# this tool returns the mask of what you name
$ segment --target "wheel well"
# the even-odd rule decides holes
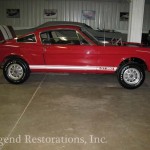
[[[129,63],[136,63],[140,64],[140,67],[141,65],[143,69],[146,70],[147,70],[147,66],[145,62],[146,61],[141,60],[143,59],[133,57],[131,58],[125,59],[124,62],[123,60],[119,66],[119,68],[123,65]]]
[[[5,63],[6,62],[11,59],[19,59],[23,61],[28,65],[27,61],[26,61],[22,58],[19,56],[15,55],[12,55],[10,56],[5,57],[4,61],[3,59],[2,67]]]

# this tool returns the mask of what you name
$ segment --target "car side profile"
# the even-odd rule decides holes
[[[78,25],[59,25],[61,24],[40,28],[35,31],[20,37],[5,41],[0,43],[0,62],[3,69],[3,73],[6,80],[11,83],[15,84],[19,84],[25,82],[28,78],[32,72],[48,72],[87,73],[97,73],[95,74],[105,73],[107,74],[116,73],[119,83],[125,88],[134,89],[142,85],[145,79],[145,71],[150,71],[150,48],[144,46],[136,43],[125,43],[120,40],[104,41],[100,43],[92,34],[82,26]]]

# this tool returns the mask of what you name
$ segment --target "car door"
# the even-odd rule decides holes
[[[81,70],[85,71],[90,70],[97,70],[94,68],[97,64],[98,57],[97,53],[97,49],[93,46],[88,43],[78,32],[74,30],[67,29],[61,30],[63,29],[59,30],[54,30],[41,33],[41,39],[44,45],[44,53],[45,63],[49,69],[53,69],[74,70]],[[81,37],[82,39],[82,44],[81,41]]]

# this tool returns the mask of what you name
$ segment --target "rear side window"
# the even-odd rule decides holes
[[[29,35],[22,38],[17,39],[17,42],[24,42],[25,44],[25,42],[29,43],[36,42],[36,39],[34,34],[30,35]]]

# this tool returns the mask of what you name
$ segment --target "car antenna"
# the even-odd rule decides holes
[[[105,28],[105,19],[104,21],[104,29],[103,27],[104,33],[104,41],[103,42],[105,47],[105,41],[106,43],[105,38],[106,40]]]

